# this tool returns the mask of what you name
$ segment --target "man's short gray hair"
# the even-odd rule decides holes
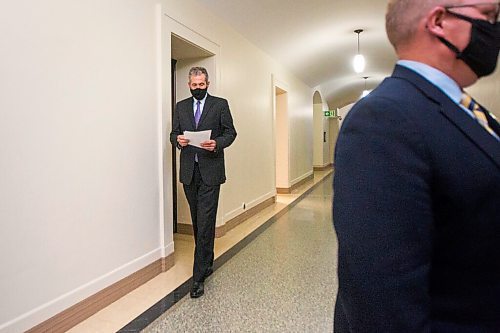
[[[209,76],[207,70],[203,67],[192,67],[189,72],[188,79],[190,80],[192,76],[196,76],[205,75],[206,80],[205,80],[208,84],[209,80]]]
[[[419,22],[430,10],[436,6],[440,6],[450,5],[461,2],[461,0],[389,0],[386,15],[386,30],[389,40],[396,50],[401,45],[412,40],[413,38]]]

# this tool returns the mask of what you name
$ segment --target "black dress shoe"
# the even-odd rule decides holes
[[[204,283],[202,282],[194,282],[192,286],[192,288],[190,292],[190,297],[193,298],[197,298],[201,297],[204,293]]]

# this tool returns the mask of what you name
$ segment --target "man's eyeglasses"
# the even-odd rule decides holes
[[[487,2],[471,4],[465,4],[445,6],[444,8],[448,9],[455,8],[461,8],[472,7],[476,8],[480,12],[485,15],[487,15],[487,21],[493,24],[497,23],[500,11],[500,0],[499,1],[491,2]]]

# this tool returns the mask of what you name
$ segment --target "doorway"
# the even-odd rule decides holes
[[[206,68],[209,74],[210,86],[210,91],[214,91],[216,78],[215,71],[215,58],[214,54],[177,35],[171,34],[171,67],[172,89],[171,93],[172,99],[171,117],[173,118],[176,103],[191,96],[188,84],[188,76],[190,68],[194,66],[201,66]],[[190,216],[189,207],[183,191],[182,184],[178,181],[180,152],[175,146],[172,146],[171,157],[172,162],[171,166],[172,188],[172,200],[173,204],[172,208],[173,228],[173,233],[189,233],[192,227]]]
[[[176,69],[177,59],[171,59],[171,111],[171,123],[173,123],[174,112],[176,103]],[[178,225],[177,216],[177,194],[178,190],[177,186],[172,186],[173,193],[172,194],[172,207],[173,229],[173,233],[177,233],[177,223]],[[172,157],[172,166],[171,164],[172,172],[172,184],[177,184],[177,157],[176,146],[172,145],[171,151]]]
[[[276,187],[277,193],[290,193],[289,160],[289,134],[288,111],[288,95],[287,91],[275,85],[275,148],[276,160],[275,164],[276,176]]]
[[[313,96],[313,168],[316,170],[322,170],[330,166],[331,162],[331,154],[330,152],[331,142],[333,138],[331,134],[330,118],[325,117],[324,112],[325,111],[323,100],[320,93],[316,91]]]

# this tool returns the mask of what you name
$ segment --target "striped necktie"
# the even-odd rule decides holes
[[[495,133],[491,127],[489,126],[487,118],[485,114],[486,111],[477,103],[474,100],[471,96],[464,92],[463,92],[461,101],[460,103],[474,114],[475,117],[479,124],[484,128],[491,134],[495,136]]]

